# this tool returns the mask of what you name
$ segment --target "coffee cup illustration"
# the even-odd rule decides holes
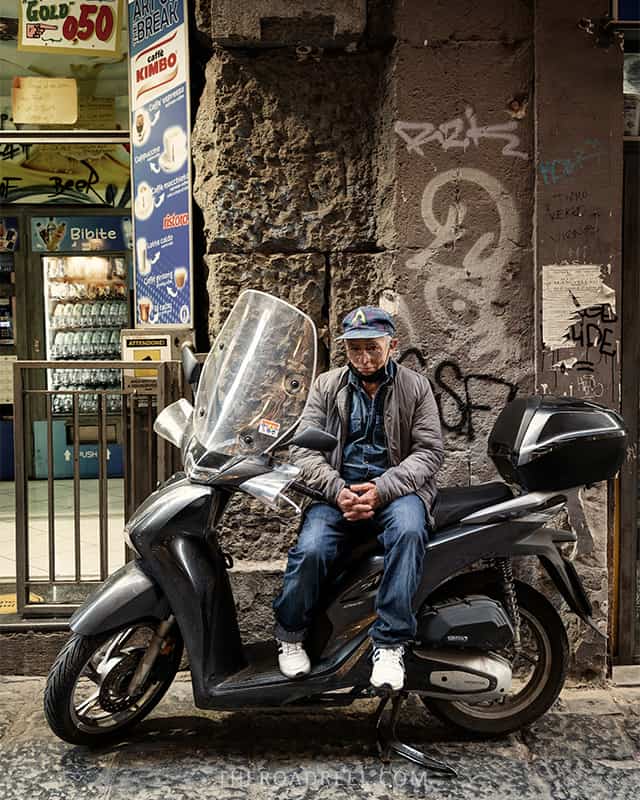
[[[174,278],[175,284],[178,289],[182,289],[186,283],[187,277],[187,269],[184,267],[179,267],[174,270]]]
[[[154,209],[154,201],[152,189],[148,183],[144,181],[139,184],[134,205],[136,217],[141,220],[145,220],[150,217]]]
[[[152,311],[153,305],[152,301],[148,298],[141,298],[138,303],[140,322],[148,322]]]
[[[163,151],[160,156],[159,160],[159,164],[162,169],[167,172],[172,172],[178,170],[184,163],[187,157],[187,136],[184,130],[179,126],[171,126],[164,131],[163,136]]]
[[[151,270],[151,265],[147,255],[147,240],[143,237],[139,237],[136,242],[136,248],[137,266],[138,272],[142,275],[148,275]]]
[[[152,126],[147,113],[145,110],[139,110],[135,112],[134,119],[134,143],[137,145],[143,145],[149,137],[150,130]]]

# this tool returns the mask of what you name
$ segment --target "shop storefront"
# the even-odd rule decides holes
[[[128,43],[126,5],[118,0],[107,0],[94,4],[57,4],[0,0],[0,342],[0,585],[15,581],[15,507],[13,477],[13,360],[103,360],[120,358],[120,331],[133,326],[133,287],[128,78]],[[79,390],[80,394],[81,472],[86,492],[82,515],[95,517],[97,497],[89,482],[98,476],[97,442],[91,440],[98,400],[89,390],[106,390],[121,378],[110,370],[47,370],[32,378],[31,388]],[[52,398],[52,464],[48,461],[45,400],[33,400],[24,423],[31,446],[25,454],[30,481],[46,478],[53,464],[53,478],[65,478],[74,474],[68,436],[72,395]],[[45,495],[35,487],[29,532],[32,575],[47,573],[46,543],[38,543],[38,532],[46,530]],[[119,412],[114,399],[107,402],[109,441],[109,477],[117,481],[122,475]],[[68,574],[75,557],[73,542],[64,542],[64,524],[57,545],[58,577]],[[71,495],[67,484],[57,483],[56,513],[63,517]],[[108,515],[122,517],[123,496],[114,482]]]

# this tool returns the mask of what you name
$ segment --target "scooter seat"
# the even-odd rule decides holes
[[[441,530],[458,522],[466,516],[489,506],[508,500],[513,497],[513,493],[509,486],[500,481],[496,481],[467,487],[450,487],[439,490],[432,508],[432,512],[435,522],[434,532]]]
[[[432,511],[436,524],[431,534],[453,525],[469,514],[487,507],[512,498],[514,493],[506,484],[497,481],[466,487],[450,487],[439,490]],[[330,576],[334,579],[343,574],[354,564],[366,557],[377,553],[381,555],[384,551],[378,537],[379,532],[373,525],[367,530],[366,528],[357,534],[357,543],[340,557]]]

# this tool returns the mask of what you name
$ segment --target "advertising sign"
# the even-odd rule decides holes
[[[640,5],[637,0],[612,0],[612,17],[614,20],[635,22],[640,20]]]
[[[47,217],[32,217],[31,222],[31,235],[32,247],[35,252],[88,252],[121,251],[131,246],[130,238],[130,219],[117,216],[87,217],[75,216],[51,216]]]
[[[19,0],[19,20],[18,49],[42,52],[68,53],[93,56],[114,55],[119,54],[119,36],[122,9],[121,0],[98,0],[88,3],[71,0],[64,2],[57,2],[50,0]]]
[[[167,326],[191,327],[192,323],[192,282],[190,168],[190,119],[188,85],[188,52],[186,6],[185,0],[148,0],[144,2],[129,0],[130,76],[132,199],[133,207],[136,314],[136,327]]]
[[[17,217],[8,217],[0,216],[0,252],[13,252],[18,251],[19,247],[18,225],[18,221]]]

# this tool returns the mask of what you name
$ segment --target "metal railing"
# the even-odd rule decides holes
[[[127,377],[140,372],[142,362],[106,361],[16,361],[14,367],[14,407],[17,612],[24,617],[69,616],[93,588],[110,575],[110,502],[113,498],[112,484],[123,481],[118,518],[124,524],[138,504],[163,480],[178,468],[179,453],[152,433],[155,417],[165,406],[182,396],[185,388],[179,362],[144,362],[145,376],[155,373],[155,378],[134,381]],[[42,507],[43,483],[46,479],[46,531],[42,515],[38,517],[41,527],[37,531],[30,524],[30,492],[37,496]],[[89,557],[96,524],[98,544],[97,569],[83,571],[83,562]],[[30,564],[30,541],[37,533],[40,537],[40,568],[36,571]],[[122,561],[130,559],[119,530],[111,540],[112,546],[119,536]],[[72,521],[57,508],[57,501],[64,495],[66,512],[72,509]],[[86,496],[97,480],[97,497],[87,504]],[[64,435],[64,451],[61,458],[61,436]],[[89,481],[90,490],[83,487],[83,481]],[[90,513],[83,515],[83,503]]]

